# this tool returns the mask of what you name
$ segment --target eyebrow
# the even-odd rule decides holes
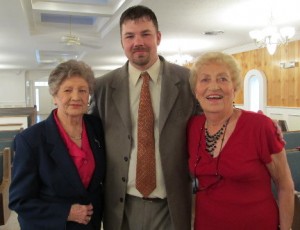
[[[216,76],[218,77],[221,76],[225,76],[224,75],[228,77],[231,76],[225,72],[220,72],[222,73],[218,73]],[[212,75],[210,74],[204,73],[200,73],[199,77],[200,76],[207,77]]]
[[[122,35],[126,35],[137,34],[135,32],[131,32],[129,31],[127,32]],[[140,32],[142,35],[142,33],[151,32],[151,30],[149,29],[147,29]]]

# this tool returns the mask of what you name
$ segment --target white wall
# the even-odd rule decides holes
[[[290,131],[300,130],[300,108],[296,107],[295,108],[287,107],[274,107],[268,106],[264,109],[264,113],[271,118],[275,120],[286,120],[289,132]],[[238,104],[240,105],[235,105],[236,107],[241,109],[245,109],[244,105]]]
[[[48,81],[48,77],[51,71],[50,69],[48,70],[29,70],[25,71],[15,70],[0,70],[0,107],[18,107],[33,106],[35,103],[35,92],[34,81]],[[95,71],[95,77],[101,76],[106,72],[100,71]],[[49,103],[49,98],[45,97],[47,101],[43,103]]]
[[[0,107],[7,107],[16,106],[14,107],[22,106],[26,106],[25,85],[25,71],[13,70],[7,70],[5,71],[0,71]]]
[[[288,128],[289,131],[300,130],[300,108],[295,108],[277,107],[267,107],[267,115],[273,119],[280,120],[286,120]]]

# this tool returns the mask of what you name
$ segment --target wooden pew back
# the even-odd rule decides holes
[[[11,181],[11,152],[10,148],[5,148],[1,151],[0,155],[1,154],[3,159],[2,170],[2,181],[0,185],[0,225],[5,225],[10,215],[11,211],[8,207],[9,199],[9,188]]]
[[[23,129],[19,128],[21,129],[9,130],[0,130],[0,149],[2,149],[6,147],[8,147],[10,148],[12,152],[11,157],[11,163],[13,160],[14,155],[13,152],[13,143],[15,136],[23,130]]]

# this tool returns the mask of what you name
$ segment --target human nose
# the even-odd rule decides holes
[[[79,100],[80,98],[80,94],[78,90],[74,90],[73,92],[72,90],[71,98],[74,100]]]
[[[211,90],[216,90],[220,89],[219,83],[215,80],[211,80],[213,81],[210,81],[209,88]]]
[[[137,46],[143,45],[144,43],[142,36],[135,36],[134,41],[134,45]]]

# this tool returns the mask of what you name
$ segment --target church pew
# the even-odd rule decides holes
[[[11,211],[8,207],[9,197],[9,188],[11,181],[11,152],[10,148],[4,148],[0,153],[0,154],[2,158],[2,165],[1,163],[2,169],[2,180],[0,186],[0,225],[5,225],[10,215]]]

